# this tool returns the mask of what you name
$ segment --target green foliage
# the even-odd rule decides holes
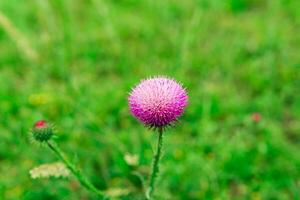
[[[300,121],[300,64],[299,60],[300,50],[300,2],[290,0],[189,0],[185,1],[175,0],[156,1],[118,0],[60,0],[46,1],[34,0],[0,0],[0,199],[10,200],[21,199],[27,200],[46,199],[56,200],[67,199],[97,199],[72,180],[58,179],[32,180],[28,174],[29,170],[37,165],[57,161],[56,157],[46,149],[33,147],[28,138],[28,131],[36,120],[45,119],[56,124],[59,144],[99,189],[113,193],[115,199],[141,199],[143,195],[143,179],[149,176],[152,157],[157,135],[146,129],[129,114],[126,97],[132,86],[145,77],[162,74],[174,77],[186,86],[190,96],[189,106],[177,126],[167,130],[164,139],[164,148],[156,190],[156,199],[168,200],[187,199],[274,199],[287,200],[300,198]],[[251,122],[252,112],[259,112],[263,119],[258,123]],[[125,156],[130,154],[139,160],[133,166]]]

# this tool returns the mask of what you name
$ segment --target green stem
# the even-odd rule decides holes
[[[88,190],[97,194],[100,200],[101,199],[106,199],[104,193],[96,188],[81,172],[75,165],[68,160],[58,146],[52,143],[48,142],[47,143],[48,147],[61,159],[66,166],[73,174],[78,180],[81,184],[83,186]]]
[[[159,172],[159,161],[161,157],[161,153],[163,144],[163,128],[161,127],[160,126],[159,131],[157,146],[156,153],[154,157],[153,163],[152,170],[150,178],[149,187],[147,192],[146,197],[148,200],[152,199],[153,194],[154,192],[155,186],[155,182]]]

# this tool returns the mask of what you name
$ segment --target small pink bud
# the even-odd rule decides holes
[[[252,121],[257,123],[261,121],[261,114],[257,112],[253,112],[255,113],[252,113],[251,117]]]

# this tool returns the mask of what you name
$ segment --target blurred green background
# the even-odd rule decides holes
[[[283,200],[300,199],[300,24],[300,1],[285,0],[139,0],[0,0],[0,200],[57,200],[96,199],[73,179],[30,179],[28,171],[36,165],[58,161],[49,149],[32,145],[28,137],[28,131],[36,120],[45,119],[55,123],[59,138],[58,143],[71,159],[79,165],[97,187],[107,191],[116,199],[142,199],[142,189],[139,176],[148,177],[157,134],[145,128],[132,117],[128,110],[127,97],[131,87],[138,83],[140,79],[160,74],[172,77],[183,83],[190,95],[189,106],[178,124],[167,131],[156,196],[160,200],[236,199],[263,200],[276,199]],[[257,122],[253,121],[252,113],[259,113],[262,117]]]

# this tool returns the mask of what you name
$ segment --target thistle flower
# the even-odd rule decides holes
[[[179,82],[178,84],[175,80],[162,76],[148,79],[142,80],[132,91],[128,99],[131,112],[135,117],[147,126],[157,128],[166,126],[177,120],[183,113],[184,109],[187,105],[188,96],[185,90]]]
[[[45,121],[46,120],[40,120],[35,123],[31,131],[32,135],[32,138],[36,141],[41,143],[49,141],[52,138],[53,134],[53,126]]]
[[[176,120],[183,114],[184,110],[187,105],[188,97],[186,92],[182,85],[172,79],[162,76],[148,79],[142,80],[132,91],[128,99],[130,109],[132,113],[136,118],[147,126],[159,129],[158,130],[158,137],[156,153],[155,153],[149,181],[149,186],[145,194],[146,199],[148,200],[152,199],[153,194],[155,187],[155,182],[159,172],[159,164],[163,143],[163,137],[164,127],[169,125]]]

